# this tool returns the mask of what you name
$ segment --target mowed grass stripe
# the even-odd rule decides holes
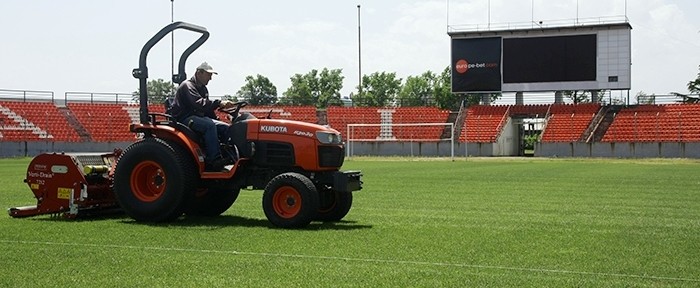
[[[233,251],[219,250],[208,250],[181,248],[138,246],[125,246],[100,244],[76,243],[37,242],[0,240],[0,243],[11,244],[53,246],[69,246],[81,248],[116,249],[133,249],[145,251],[149,251],[182,252],[200,254],[223,254],[261,257],[284,258],[300,259],[310,261],[321,260],[380,263],[392,265],[405,265],[446,266],[466,268],[488,269],[499,270],[510,270],[523,272],[549,273],[591,275],[595,276],[633,278],[694,282],[700,282],[700,279],[690,278],[680,278],[649,275],[638,275],[607,273],[545,269],[518,267],[490,266],[461,263],[447,263],[431,262],[409,261],[390,259],[353,258],[345,257],[290,254],[284,254],[260,252]]]
[[[695,287],[700,273],[700,183],[696,177],[700,162],[688,160],[552,159],[459,159],[453,162],[445,159],[411,160],[353,157],[343,169],[363,170],[365,189],[354,194],[354,207],[342,223],[332,224],[314,223],[304,230],[281,230],[270,227],[261,209],[261,192],[244,190],[235,205],[220,217],[182,219],[170,224],[152,225],[139,224],[123,216],[69,221],[44,216],[26,219],[0,218],[0,239],[8,242],[0,259],[14,264],[0,267],[0,286],[55,286],[38,280],[39,285],[26,280],[35,265],[46,268],[41,277],[59,279],[73,267],[82,267],[94,275],[107,275],[115,269],[121,271],[117,281],[100,280],[75,272],[69,282],[58,283],[74,286],[104,285],[108,287],[131,286],[189,286],[201,284],[255,286],[334,286],[413,287],[516,286],[520,287],[641,286]],[[33,204],[31,192],[22,181],[29,159],[2,159],[0,163],[0,206],[9,207]],[[132,249],[105,249],[75,246],[42,246],[33,242],[89,244],[141,247]],[[144,249],[162,247],[185,250],[179,253]],[[232,255],[230,251],[244,251],[263,255]],[[196,253],[200,250],[225,252]],[[297,258],[278,255],[302,255]],[[145,267],[159,267],[156,272]],[[443,263],[447,266],[420,263]],[[563,273],[541,271],[568,271]]]

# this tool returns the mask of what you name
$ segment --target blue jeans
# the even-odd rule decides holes
[[[219,148],[219,137],[223,138],[226,136],[229,125],[224,122],[206,117],[194,116],[190,116],[181,121],[186,125],[199,134],[203,135],[206,157],[206,161],[211,161],[222,155]]]

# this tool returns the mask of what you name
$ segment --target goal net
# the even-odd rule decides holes
[[[381,124],[347,124],[344,137],[346,138],[346,156],[349,157],[353,156],[355,151],[355,145],[361,142],[396,142],[411,143],[415,142],[432,143],[438,143],[442,142],[449,143],[450,147],[450,157],[454,160],[454,142],[455,138],[454,123],[383,123]],[[414,156],[413,144],[411,145],[410,156]]]

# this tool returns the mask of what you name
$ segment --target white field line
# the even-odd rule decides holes
[[[200,249],[149,246],[116,245],[110,244],[96,244],[53,242],[13,240],[4,240],[0,239],[0,243],[11,244],[84,247],[103,248],[131,249],[161,251],[184,252],[199,253],[240,255],[266,257],[279,258],[293,258],[302,259],[346,261],[358,262],[430,266],[501,270],[543,273],[562,274],[585,275],[607,277],[634,278],[639,279],[670,281],[679,281],[700,283],[700,279],[696,278],[686,278],[614,273],[592,272],[565,270],[533,268],[486,265],[459,263],[431,262],[425,261],[414,261],[390,259],[356,258],[348,257],[326,256],[294,254],[256,252],[250,252],[230,250],[222,250]]]

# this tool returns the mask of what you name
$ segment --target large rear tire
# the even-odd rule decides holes
[[[236,200],[240,192],[240,188],[236,188],[231,190],[221,189],[209,188],[202,191],[198,191],[193,202],[190,205],[186,213],[189,215],[211,217],[219,216],[230,208]]]
[[[272,179],[265,188],[262,201],[263,209],[267,218],[273,225],[284,228],[298,228],[307,226],[315,217],[318,210],[319,200],[318,194],[316,188],[309,178],[299,173],[285,173],[277,176]]]
[[[181,216],[188,201],[190,201],[197,186],[198,176],[198,171],[188,151],[176,144],[169,143],[161,139],[155,138],[147,138],[129,146],[122,154],[118,161],[115,169],[113,190],[118,203],[127,215],[138,221],[151,222],[158,222],[171,221]]]
[[[351,192],[342,192],[329,189],[323,189],[320,193],[320,204],[316,218],[316,220],[327,222],[337,222],[344,218],[351,209],[353,198]]]

